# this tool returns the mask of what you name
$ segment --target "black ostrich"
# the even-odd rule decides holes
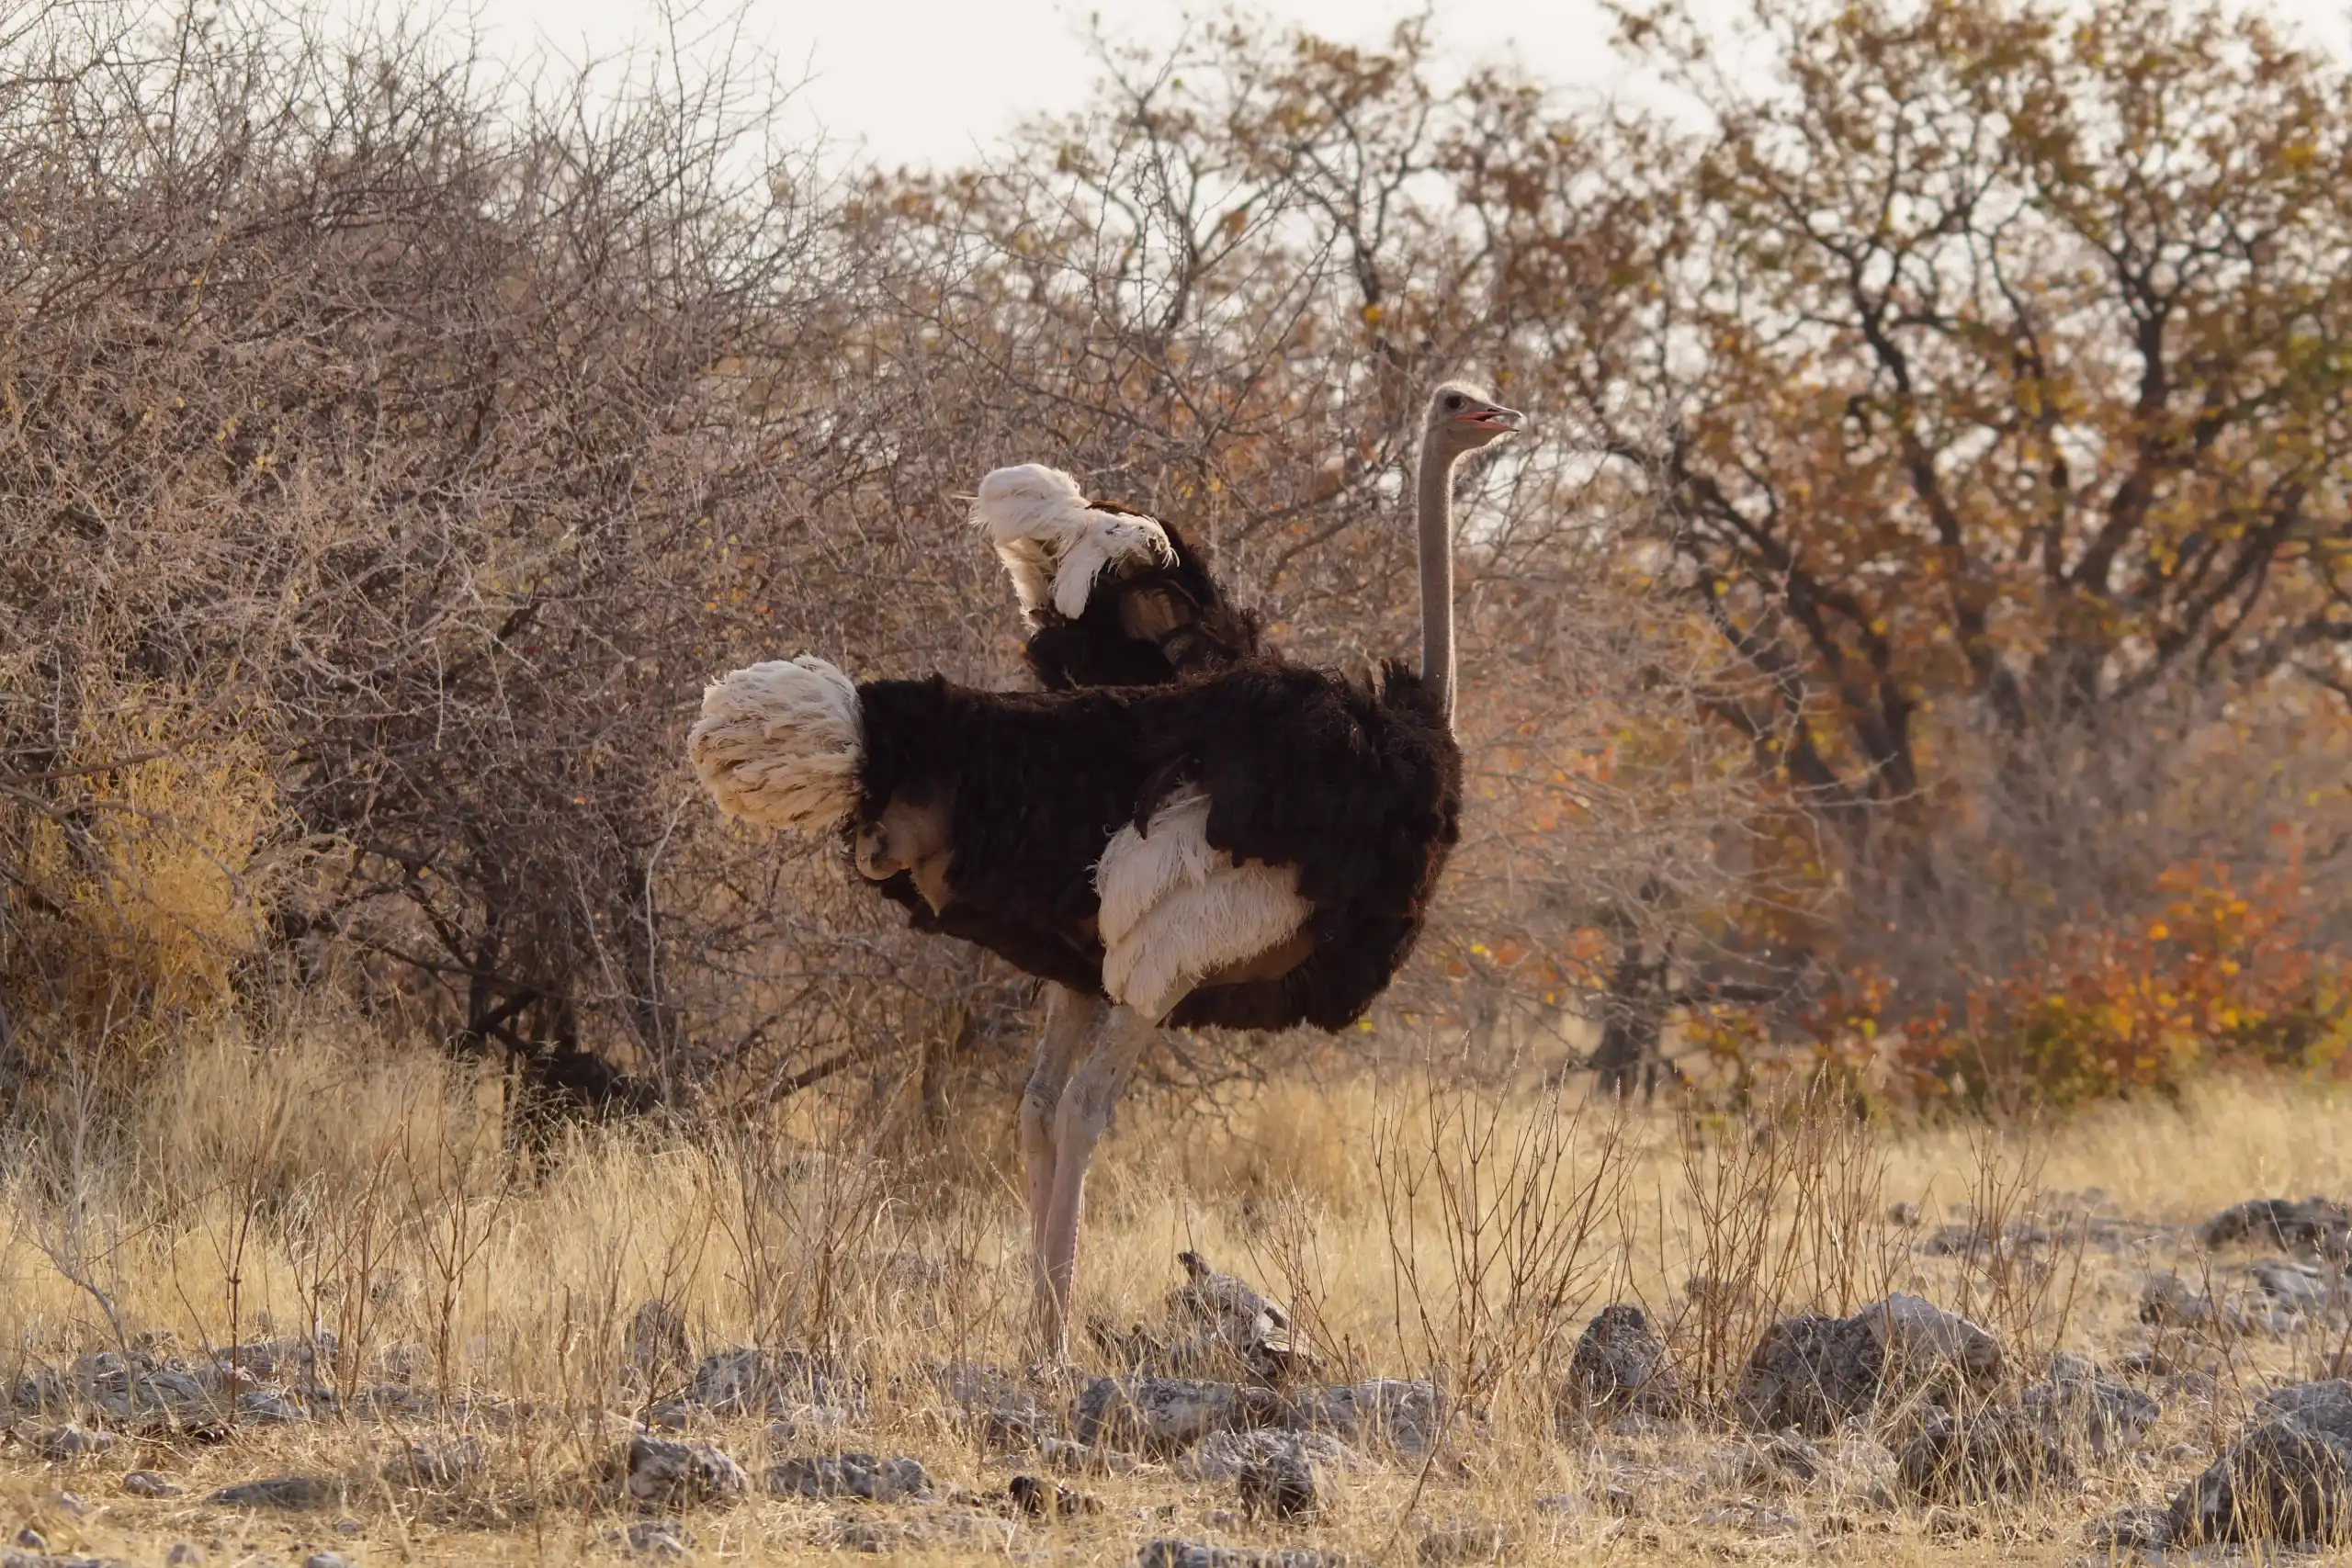
[[[1167,684],[1182,677],[1237,664],[1259,652],[1256,617],[1229,604],[1194,543],[1178,528],[1116,503],[1088,500],[1070,476],[1040,464],[995,469],[981,481],[970,514],[1008,570],[1028,633],[1023,658],[1046,690]],[[912,928],[970,940],[1046,981],[1046,1020],[1022,1102],[1021,1126],[1028,1177],[1033,1253],[1042,1252],[1056,1154],[1056,1116],[1065,1079],[1108,1005],[1100,984],[1100,943],[1071,944],[1057,925],[1037,926],[956,896],[935,860],[919,886],[912,868],[884,875],[876,886],[908,911]]]
[[[1048,1021],[1022,1108],[1038,1314],[1049,1356],[1064,1354],[1085,1169],[1119,1095],[1159,1025],[1344,1029],[1361,1016],[1410,953],[1457,829],[1462,761],[1454,739],[1450,478],[1459,458],[1519,426],[1520,414],[1453,383],[1432,394],[1423,434],[1417,488],[1422,641],[1419,673],[1390,661],[1374,682],[1303,667],[1259,651],[1196,658],[1197,668],[1162,683],[994,694],[929,679],[857,682],[812,656],[740,669],[708,687],[688,745],[695,769],[725,811],[774,826],[850,832],[861,874],[888,887],[904,877],[938,930],[980,941],[1035,975],[1109,1004],[1111,1013],[1081,1063],[1087,1021]],[[1044,604],[1049,581],[1057,615],[1082,621],[1089,595],[1015,567],[1024,604]],[[1224,619],[1193,615],[1196,636],[1233,637]],[[1172,671],[1188,644],[1149,637]]]

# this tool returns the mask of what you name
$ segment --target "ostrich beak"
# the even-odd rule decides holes
[[[1498,405],[1487,404],[1454,416],[1457,423],[1474,429],[1498,434],[1513,432],[1521,428],[1523,423],[1523,415],[1518,411]]]

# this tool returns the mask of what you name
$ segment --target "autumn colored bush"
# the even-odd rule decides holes
[[[1416,595],[1406,511],[1421,398],[1443,376],[1484,378],[1531,419],[1459,475],[1464,833],[1426,934],[1379,1016],[1455,1033],[1464,1077],[1589,1071],[1603,1093],[1712,1079],[1736,1097],[1793,1063],[1968,1105],[2172,1087],[2215,1060],[2328,1066],[2341,1056],[2340,965],[2352,950],[2351,723],[2351,151],[2342,66],[2238,8],[2154,0],[1771,0],[1750,7],[1764,69],[1724,71],[1723,35],[1672,0],[1620,6],[1623,46],[1707,112],[1598,112],[1502,67],[1453,72],[1427,17],[1355,47],[1239,16],[1154,51],[1100,39],[1091,98],[949,169],[884,171],[761,141],[786,85],[756,60],[515,77],[413,28],[235,1],[39,0],[0,33],[0,1101],[48,1044],[168,1037],[175,1017],[316,990],[575,1110],[752,1106],[861,1077],[878,1109],[911,1084],[933,1126],[965,1089],[1010,1091],[1026,1051],[1028,983],[981,954],[910,934],[837,862],[720,821],[679,756],[703,682],[736,663],[815,649],[855,673],[1020,682],[1014,608],[959,499],[998,464],[1040,459],[1188,527],[1285,652],[1349,669],[1411,648]],[[1208,1036],[1170,1042],[1142,1071],[1200,1089],[1300,1056]],[[1387,1050],[1377,1024],[1314,1051]]]
[[[96,1045],[93,1061],[106,1070],[135,1065],[168,1043],[180,1027],[232,1005],[239,971],[266,951],[273,906],[292,860],[282,844],[271,852],[280,825],[276,776],[254,732],[190,718],[190,703],[170,691],[133,688],[85,714],[40,797],[20,789],[0,795],[0,841],[13,846],[11,914],[0,965],[18,994],[15,1018],[6,1035],[11,1069],[20,1073],[78,1040]]]
[[[1883,976],[1867,968],[1847,976],[1811,1021],[1819,1046],[1849,1060],[1877,1060],[1898,1089],[1925,1102],[2011,1111],[2030,1102],[2063,1108],[2139,1091],[2175,1097],[2197,1077],[2219,1068],[2265,1067],[2343,1076],[2352,1066],[2352,970],[2315,941],[2308,885],[2294,863],[2259,872],[2240,886],[2225,867],[2199,861],[2168,869],[2160,880],[2165,901],[2161,918],[2130,926],[2087,919],[2061,925],[2033,956],[2003,974],[1972,976],[1961,1001],[1903,1017]]]

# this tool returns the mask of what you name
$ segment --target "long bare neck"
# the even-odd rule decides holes
[[[1421,636],[1421,679],[1436,694],[1450,728],[1452,725],[1456,681],[1453,629],[1451,487],[1453,461],[1432,451],[1433,440],[1426,432],[1419,462],[1417,510]]]

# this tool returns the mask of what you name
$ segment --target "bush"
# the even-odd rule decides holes
[[[18,790],[0,797],[0,842],[10,846],[16,917],[0,961],[0,983],[15,1001],[17,1070],[40,1069],[44,1052],[68,1037],[92,1038],[115,1048],[155,1038],[154,1023],[175,1025],[229,1004],[238,971],[263,948],[284,864],[265,854],[281,825],[276,777],[254,735],[188,721],[186,704],[164,694],[133,692],[108,709],[88,712],[43,796]]]
[[[2242,891],[2223,866],[2194,862],[2167,871],[2159,883],[2166,900],[2160,919],[2129,926],[2088,920],[2062,925],[2036,955],[2005,975],[1974,977],[1958,1007],[1948,1005],[1892,1023],[1894,994],[1868,973],[1847,977],[1815,1022],[1823,1043],[1882,1055],[1908,1090],[1934,1101],[2007,1110],[2031,1102],[2064,1107],[2139,1091],[2177,1096],[2195,1077],[2219,1067],[2256,1066],[2341,1075],[2352,1062],[2352,989],[2343,959],[2316,943],[2305,884],[2293,864],[2256,874]]]

